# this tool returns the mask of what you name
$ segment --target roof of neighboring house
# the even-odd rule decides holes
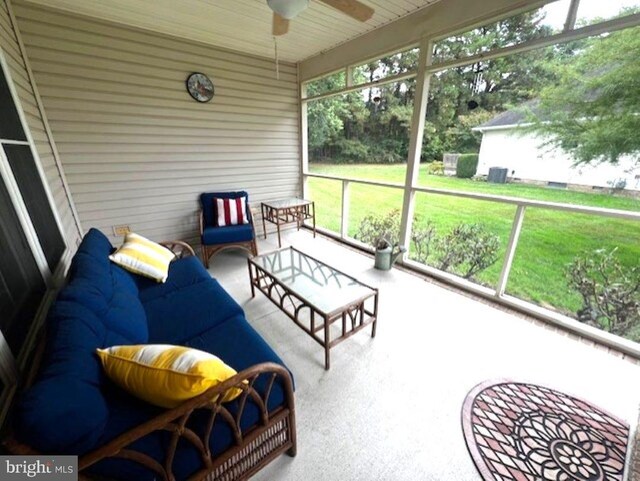
[[[497,128],[501,127],[506,128],[513,127],[527,123],[527,113],[533,111],[534,113],[539,102],[536,98],[526,102],[512,109],[499,114],[490,120],[472,129],[480,131],[491,128]]]
[[[476,127],[476,129],[480,130],[484,128],[491,127],[514,126],[519,124],[523,122],[525,118],[525,114],[519,110],[512,110],[501,113],[492,119]]]

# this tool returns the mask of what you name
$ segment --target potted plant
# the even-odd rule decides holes
[[[385,215],[374,214],[370,214],[364,217],[361,222],[355,238],[375,247],[375,268],[382,270],[390,270],[393,264],[397,259],[406,249],[397,242],[398,235],[400,228],[400,213],[397,209],[389,212]]]
[[[375,243],[375,261],[374,268],[381,270],[390,270],[393,265],[399,257],[401,255],[406,252],[406,248],[397,244],[392,244],[386,236],[380,236]]]

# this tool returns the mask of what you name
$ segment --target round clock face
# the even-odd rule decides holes
[[[188,91],[193,98],[199,102],[209,102],[213,97],[215,92],[213,84],[207,76],[201,73],[192,73],[188,78],[186,83]]]

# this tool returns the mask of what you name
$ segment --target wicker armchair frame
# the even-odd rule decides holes
[[[279,364],[271,363],[261,363],[250,367],[192,399],[175,408],[169,410],[122,434],[106,444],[80,457],[78,461],[79,480],[91,480],[92,476],[85,471],[99,461],[109,458],[127,459],[145,466],[154,472],[164,481],[177,481],[172,469],[178,443],[182,437],[199,452],[204,467],[190,477],[187,481],[197,481],[205,479],[212,481],[242,481],[247,479],[280,455],[286,452],[290,456],[295,456],[297,451],[295,409],[292,378],[288,370]],[[130,447],[134,442],[156,431],[165,431],[173,433],[163,463]],[[210,449],[210,440],[216,420],[227,423],[234,436],[234,444],[214,458]],[[248,399],[257,404],[260,414],[259,424],[243,432],[240,424]],[[11,435],[2,443],[11,454],[22,455],[45,455],[18,441]],[[195,410],[209,410],[206,428],[201,436],[187,426]],[[179,258],[196,255],[190,245],[181,241],[164,241],[159,243],[171,250]],[[235,415],[222,403],[223,395],[231,388],[239,388],[242,392],[238,399],[239,407]],[[267,406],[275,381],[281,382],[284,392],[284,404],[270,411]],[[253,387],[260,377],[267,377],[267,388],[262,394]]]
[[[163,241],[158,243],[171,251],[176,255],[175,259],[179,259],[190,256],[196,256],[194,249],[187,243],[183,241],[177,240],[173,240],[169,241]]]
[[[172,468],[179,440],[183,439],[189,442],[200,454],[204,467],[190,477],[188,481],[197,481],[205,479],[220,481],[238,481],[247,479],[284,452],[295,457],[297,449],[293,388],[290,374],[283,366],[273,363],[261,363],[246,369],[202,394],[122,434],[108,443],[79,458],[78,467],[80,479],[93,479],[85,470],[102,460],[109,458],[122,458],[138,463],[153,471],[164,481],[176,481]],[[149,456],[129,447],[137,440],[156,431],[169,431],[172,435],[163,464]],[[227,423],[234,435],[234,444],[215,458],[211,455],[209,442],[216,420]],[[260,423],[244,433],[240,427],[240,421],[249,397],[260,409]],[[206,428],[202,437],[188,427],[188,423],[195,410],[209,410]],[[282,383],[285,395],[284,404],[269,412],[268,403],[274,383],[278,380]],[[235,415],[221,402],[224,393],[231,388],[238,388],[243,391],[238,399],[239,407]],[[10,437],[4,444],[10,453],[21,455],[37,455],[42,454]],[[267,376],[267,389],[262,395],[254,388],[256,380],[262,376]]]
[[[253,236],[252,240],[248,241],[236,242],[212,245],[206,245],[202,243],[201,244],[202,259],[205,267],[209,268],[209,262],[212,257],[226,249],[239,248],[246,250],[251,256],[257,256],[258,252],[256,240],[255,226],[254,224],[253,215],[251,215],[250,223],[252,228]],[[204,215],[202,209],[199,210],[199,230],[201,239],[204,232]],[[251,212],[249,205],[247,205],[247,209]]]

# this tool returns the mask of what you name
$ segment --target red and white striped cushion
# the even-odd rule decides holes
[[[215,208],[217,225],[221,227],[225,226],[245,224],[249,223],[246,212],[246,197],[233,198],[223,198],[213,198]]]

